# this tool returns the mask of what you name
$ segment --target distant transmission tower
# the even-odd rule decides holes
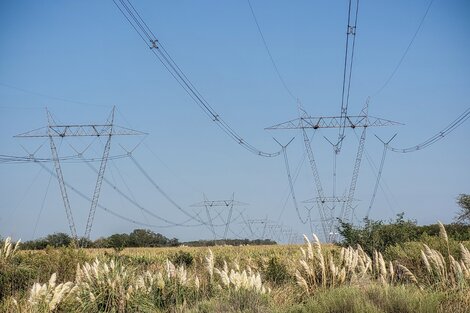
[[[146,134],[135,130],[114,125],[114,116],[115,110],[114,106],[111,113],[105,124],[74,124],[64,125],[58,124],[54,121],[50,113],[46,108],[48,126],[26,132],[15,136],[21,138],[49,138],[50,148],[61,193],[71,234],[74,239],[78,239],[76,228],[64,178],[59,155],[55,143],[54,138],[76,137],[102,137],[107,139],[104,148],[97,177],[89,212],[85,231],[84,238],[89,239],[100,194],[103,179],[111,146],[111,140],[113,136],[145,135]],[[82,154],[77,154],[80,160]]]
[[[214,219],[222,214],[220,212],[214,217],[212,212],[211,216],[211,210],[218,208],[223,208],[228,209],[227,218],[221,218],[225,227],[223,238],[225,240],[227,240],[228,231],[230,227],[234,206],[243,206],[248,204],[234,200],[234,194],[232,194],[232,198],[228,200],[208,200],[204,194],[204,201],[193,204],[192,207],[201,207],[205,209],[208,221],[208,225],[214,237],[214,240],[217,240],[217,233],[214,226]]]

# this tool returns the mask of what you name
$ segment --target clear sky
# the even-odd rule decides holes
[[[282,157],[264,158],[251,154],[229,139],[196,105],[155,58],[110,0],[103,1],[1,1],[0,7],[0,155],[25,155],[23,147],[32,152],[44,144],[37,152],[38,157],[50,157],[50,148],[45,140],[12,138],[17,134],[47,125],[45,107],[62,123],[104,122],[114,104],[117,108],[116,124],[150,133],[132,154],[159,186],[186,210],[197,214],[200,210],[189,205],[203,200],[203,192],[210,199],[229,199],[235,192],[235,199],[250,204],[243,208],[247,219],[268,218],[300,233],[307,233],[310,229],[299,221],[288,195],[288,184]],[[362,0],[360,4],[350,107],[350,113],[358,113],[367,97],[371,95],[370,114],[401,122],[403,126],[369,130],[364,157],[357,187],[357,219],[364,217],[373,191],[375,176],[368,161],[379,166],[383,145],[374,137],[388,138],[398,133],[392,144],[397,147],[408,147],[419,143],[441,130],[469,106],[470,74],[470,4],[466,0],[434,1],[421,29],[402,64],[386,88],[376,94],[392,72],[412,38],[430,1],[380,1]],[[316,196],[308,164],[301,162],[304,152],[301,134],[295,131],[268,131],[263,128],[297,117],[296,105],[282,86],[273,68],[256,27],[247,1],[202,1],[134,1],[134,5],[173,58],[219,114],[251,144],[265,151],[279,150],[273,136],[284,142],[296,136],[288,151],[292,173],[301,164],[300,173],[295,184],[297,198],[302,201]],[[340,111],[347,5],[347,1],[251,1],[272,54],[286,82],[311,115],[337,116]],[[407,154],[388,153],[383,173],[383,187],[379,189],[371,218],[390,219],[400,212],[420,223],[451,222],[458,208],[454,201],[459,193],[470,193],[469,136],[470,126],[467,122],[443,140],[421,151]],[[0,235],[26,240],[59,231],[69,232],[57,180],[36,164],[0,164]],[[105,177],[146,208],[172,221],[183,221],[187,218],[163,198],[128,158],[109,161]],[[326,194],[332,194],[332,149],[323,137],[336,138],[337,131],[322,130],[316,133],[312,142]],[[107,184],[103,184],[100,204],[132,219],[152,224],[163,224],[131,204]],[[357,145],[355,133],[347,130],[343,151],[338,158],[338,193],[342,194],[348,188]],[[63,163],[65,181],[91,196],[96,178],[90,167],[80,163]],[[92,233],[93,238],[118,232],[128,232],[138,227],[98,209]],[[85,156],[99,157],[103,145],[101,141],[71,138],[60,143],[60,155],[69,155],[93,142]],[[186,240],[212,237],[208,227],[152,228],[166,235]],[[72,209],[79,234],[84,232],[89,204],[69,190]],[[129,149],[141,139],[114,137],[110,155],[123,154],[120,144]],[[239,217],[233,224],[234,233],[244,233]]]

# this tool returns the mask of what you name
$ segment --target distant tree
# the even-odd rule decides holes
[[[457,203],[460,207],[461,208],[456,218],[456,221],[460,223],[470,223],[470,194],[460,194],[457,199]]]
[[[135,247],[154,247],[165,246],[169,245],[170,240],[166,237],[159,233],[155,233],[152,231],[144,229],[136,229],[131,233],[129,235],[129,245]]]
[[[78,239],[78,245],[79,247],[92,248],[94,247],[94,242],[87,238],[83,237]]]
[[[408,241],[412,241],[419,238],[418,227],[415,221],[404,219],[404,213],[397,214],[396,220],[385,223],[382,220],[376,221],[366,218],[364,220],[364,224],[360,226],[356,226],[350,223],[340,221],[340,225],[338,229],[339,233],[343,239],[342,244],[345,246],[354,246],[358,244],[361,245],[366,252],[371,253],[375,250],[382,251],[388,246]]]
[[[169,240],[167,245],[169,246],[176,247],[174,246],[179,246],[180,244],[178,239],[177,238],[173,238]]]
[[[107,247],[112,248],[119,248],[128,247],[129,245],[129,235],[127,234],[113,234],[106,239],[107,245]]]
[[[102,237],[101,237],[97,239],[93,242],[93,247],[98,248],[105,248],[109,247],[109,245],[108,238]]]
[[[55,234],[48,235],[45,239],[45,240],[49,246],[56,247],[64,247],[68,246],[72,243],[72,239],[68,234],[64,233],[53,233]]]

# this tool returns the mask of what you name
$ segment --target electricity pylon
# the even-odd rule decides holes
[[[378,127],[399,125],[400,123],[385,119],[374,117],[368,115],[368,100],[359,115],[344,115],[342,110],[341,116],[325,116],[315,117],[309,116],[303,107],[299,103],[299,118],[295,119],[266,128],[268,130],[288,130],[299,129],[302,131],[304,144],[314,179],[314,185],[317,196],[313,202],[317,205],[321,221],[321,225],[325,240],[332,241],[336,239],[336,234],[334,231],[338,218],[348,222],[352,219],[353,211],[352,203],[353,201],[366,138],[366,129],[370,127]],[[322,128],[329,129],[362,128],[363,130],[360,138],[349,189],[345,198],[337,197],[335,193],[336,187],[336,159],[334,163],[333,176],[334,185],[333,188],[333,195],[330,197],[326,196],[323,188],[314,154],[309,137],[307,133],[308,129],[318,130]],[[340,144],[344,138],[343,134],[337,144],[332,145],[336,156],[341,151]],[[342,203],[339,215],[336,211],[336,203]]]
[[[112,111],[105,124],[57,124],[48,110],[46,109],[48,125],[44,127],[19,134],[13,137],[26,138],[49,138],[50,148],[61,193],[71,234],[74,239],[78,239],[76,228],[63,174],[59,155],[55,143],[54,138],[76,137],[102,137],[107,139],[104,148],[93,194],[88,215],[84,238],[89,239],[100,194],[103,179],[111,146],[111,137],[116,136],[145,135],[146,133],[114,125],[114,116],[115,108],[113,107]]]
[[[208,221],[209,226],[214,237],[214,240],[217,240],[217,234],[215,230],[213,220],[214,218],[211,216],[210,209],[219,208],[225,208],[229,210],[227,217],[223,220],[223,224],[225,227],[223,238],[225,240],[227,240],[227,236],[231,221],[234,206],[243,206],[248,204],[234,200],[234,194],[232,194],[232,198],[228,200],[208,200],[204,194],[204,201],[193,204],[191,207],[202,207],[205,209]]]

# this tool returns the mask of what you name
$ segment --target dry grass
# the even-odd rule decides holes
[[[18,291],[0,301],[0,311],[11,312],[161,312],[314,312],[318,311],[343,312],[348,307],[354,312],[442,312],[447,307],[453,308],[453,312],[464,312],[470,302],[470,252],[463,244],[459,246],[459,255],[450,255],[449,242],[445,229],[441,225],[440,239],[447,248],[447,255],[424,244],[418,256],[421,261],[419,268],[406,266],[393,260],[386,260],[381,252],[375,251],[369,256],[360,246],[344,248],[322,244],[314,234],[311,239],[305,237],[305,245],[275,246],[220,246],[209,249],[189,247],[161,248],[138,248],[126,249],[118,253],[112,250],[92,249],[84,251],[92,262],[82,261],[75,263],[69,258],[66,265],[76,275],[60,277],[54,273],[47,279],[39,279],[27,289]],[[44,257],[44,253],[17,252],[9,240],[3,247],[2,254],[9,263]],[[191,257],[187,265],[172,262],[182,252]],[[285,278],[281,281],[266,279],[271,276],[278,276]],[[420,269],[419,277],[413,273]]]

